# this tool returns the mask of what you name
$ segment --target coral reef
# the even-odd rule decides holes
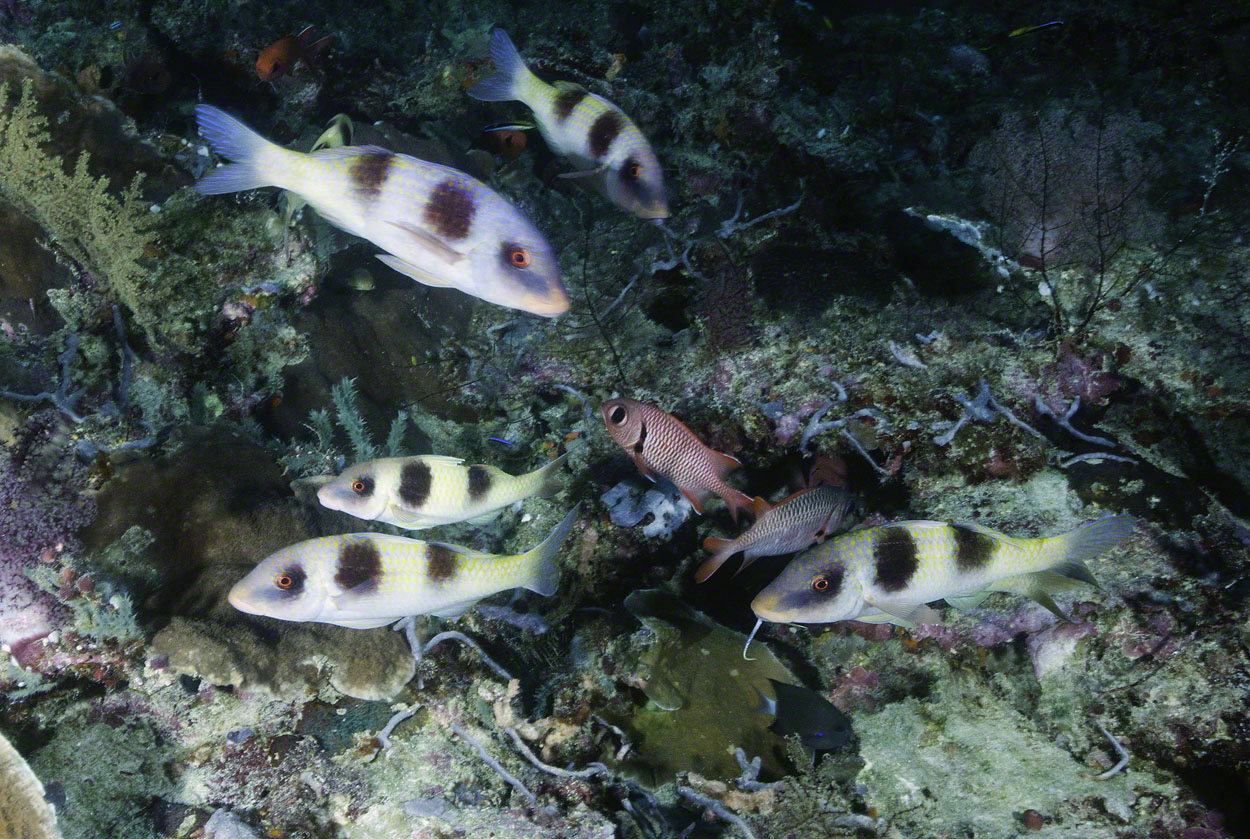
[[[25,762],[22,784],[65,837],[513,837],[1088,837],[1216,839],[1246,835],[1250,821],[1250,672],[1245,613],[1250,594],[1250,256],[1248,23],[1238,4],[1109,3],[1039,12],[1030,4],[695,4],[642,0],[587,5],[399,2],[342,12],[320,5],[37,2],[0,1],[0,595],[0,776]],[[731,488],[772,501],[821,482],[853,492],[863,527],[911,518],[981,525],[1017,537],[1050,536],[1111,512],[1134,516],[1133,535],[1090,565],[1099,583],[1056,596],[1070,623],[1018,596],[998,592],[968,612],[934,601],[942,620],[907,630],[887,624],[763,625],[743,655],[753,598],[790,560],[771,556],[696,583],[704,539],[741,533],[719,501],[699,514],[667,484],[646,485],[596,409],[614,396],[664,406],[712,449],[742,460]],[[556,594],[499,593],[453,622],[428,616],[367,630],[241,614],[226,591],[273,551],[317,536],[394,528],[321,508],[314,488],[357,460],[431,452],[520,474],[564,455],[564,492],[507,506],[490,525],[452,524],[425,537],[503,555],[534,545],[580,501]],[[470,171],[529,218],[553,247],[572,306],[560,319],[536,318],[398,275],[310,209],[277,208],[278,189],[205,197],[189,187],[217,162],[193,124],[197,104],[221,106],[288,148],[308,149],[336,114],[349,116],[357,140]],[[645,222],[592,193],[519,102],[479,102],[465,92],[493,72],[487,48],[492,28],[505,27],[532,69],[573,108],[588,92],[615,102],[644,135],[664,168],[670,217]],[[851,741],[819,755],[773,733],[759,695],[769,676],[811,689],[852,718]],[[309,24],[332,40],[314,59],[262,80],[257,53]],[[0,835],[10,826],[8,785],[0,790]]]

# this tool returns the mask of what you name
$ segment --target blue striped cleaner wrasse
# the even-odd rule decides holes
[[[384,458],[353,465],[318,490],[318,499],[323,506],[364,519],[386,522],[411,531],[464,521],[482,525],[494,519],[504,507],[533,496],[550,497],[561,490],[559,474],[567,454],[532,472],[514,476],[490,466],[479,464],[467,466],[461,458],[433,455]]]
[[[454,288],[489,302],[545,316],[557,316],[569,310],[569,298],[562,283],[557,258],[544,237],[526,217],[491,188],[461,171],[375,146],[345,146],[302,153],[274,144],[216,107],[201,104],[196,107],[200,131],[217,153],[234,162],[209,171],[195,185],[202,194],[221,194],[273,185],[298,195],[334,226],[366,239],[387,252],[376,257],[390,268],[428,286]]]
[[[486,101],[519,100],[532,110],[539,132],[551,148],[571,161],[577,169],[560,177],[583,179],[620,208],[644,218],[661,219],[668,216],[663,177],[659,162],[642,132],[616,105],[576,84],[565,82],[546,84],[529,70],[504,30],[495,28],[491,37],[489,52],[497,73],[467,90],[469,96]]]
[[[573,508],[540,545],[517,555],[492,555],[461,546],[376,533],[357,533],[316,538],[291,545],[268,556],[230,590],[229,603],[242,612],[290,621],[319,622],[360,629],[380,627],[412,615],[428,614],[448,618],[457,617],[487,596],[512,588],[525,588],[548,597],[556,592],[560,572],[555,560],[576,519],[578,507]]]
[[[918,623],[939,623],[939,617],[924,604],[940,599],[959,609],[974,609],[992,592],[1013,592],[1031,597],[1064,620],[1068,620],[1050,595],[1081,583],[1098,584],[1084,562],[1112,548],[1132,532],[1133,518],[1121,515],[1103,518],[1054,537],[1016,538],[976,525],[958,525],[929,521],[905,521],[853,531],[819,545],[796,557],[752,602],[752,609],[762,622],[826,623],[847,620],[894,624],[911,627]]]

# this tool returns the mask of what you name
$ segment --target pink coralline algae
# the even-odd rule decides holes
[[[830,701],[842,711],[847,712],[861,710],[870,711],[875,710],[877,702],[877,690],[879,686],[879,675],[861,666],[855,666],[840,677],[839,682],[830,695]]]
[[[40,590],[26,573],[45,556],[54,560],[62,551],[75,549],[74,533],[92,519],[95,503],[82,496],[79,490],[85,476],[83,469],[72,463],[63,467],[64,475],[38,474],[42,469],[29,461],[35,459],[31,455],[24,464],[18,464],[7,453],[0,462],[0,644],[7,645],[20,664],[31,644],[55,630],[65,615],[65,609],[53,596]]]

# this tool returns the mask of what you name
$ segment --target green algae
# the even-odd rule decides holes
[[[634,712],[628,723],[646,771],[651,772],[655,783],[664,783],[680,772],[692,771],[709,778],[735,778],[742,772],[734,756],[734,748],[742,748],[748,756],[761,756],[764,771],[775,778],[788,772],[783,739],[768,730],[773,718],[762,711],[761,692],[772,693],[767,679],[797,684],[797,678],[763,645],[753,645],[750,659],[742,658],[746,636],[721,626],[664,592],[656,589],[636,592],[626,598],[625,607],[648,627],[655,637],[639,654],[638,664],[644,692],[651,701]]]

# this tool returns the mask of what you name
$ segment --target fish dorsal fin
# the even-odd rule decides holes
[[[774,508],[770,503],[760,496],[755,496],[752,501],[752,511],[754,516],[757,520],[765,513]]]
[[[388,220],[386,223],[402,231],[414,239],[421,247],[449,265],[457,263],[465,258],[465,254],[451,247],[429,232],[417,226],[401,221]]]
[[[982,534],[998,542],[1017,548],[1021,547],[1024,540],[1004,534],[979,524],[973,523],[958,522],[951,525]]]
[[[797,491],[787,496],[778,502],[772,507],[779,507],[813,491],[821,487],[809,487]]]
[[[428,463],[448,465],[456,465],[464,463],[464,459],[452,456],[442,455],[428,454],[416,456],[421,460]]]
[[[561,80],[553,82],[553,87],[562,92],[571,91],[576,91],[589,92],[584,86],[578,83],[565,80]]]
[[[368,145],[359,145],[323,148],[310,152],[308,156],[323,160],[343,160],[362,156],[385,155],[390,156],[396,153],[377,145],[370,144]]]

